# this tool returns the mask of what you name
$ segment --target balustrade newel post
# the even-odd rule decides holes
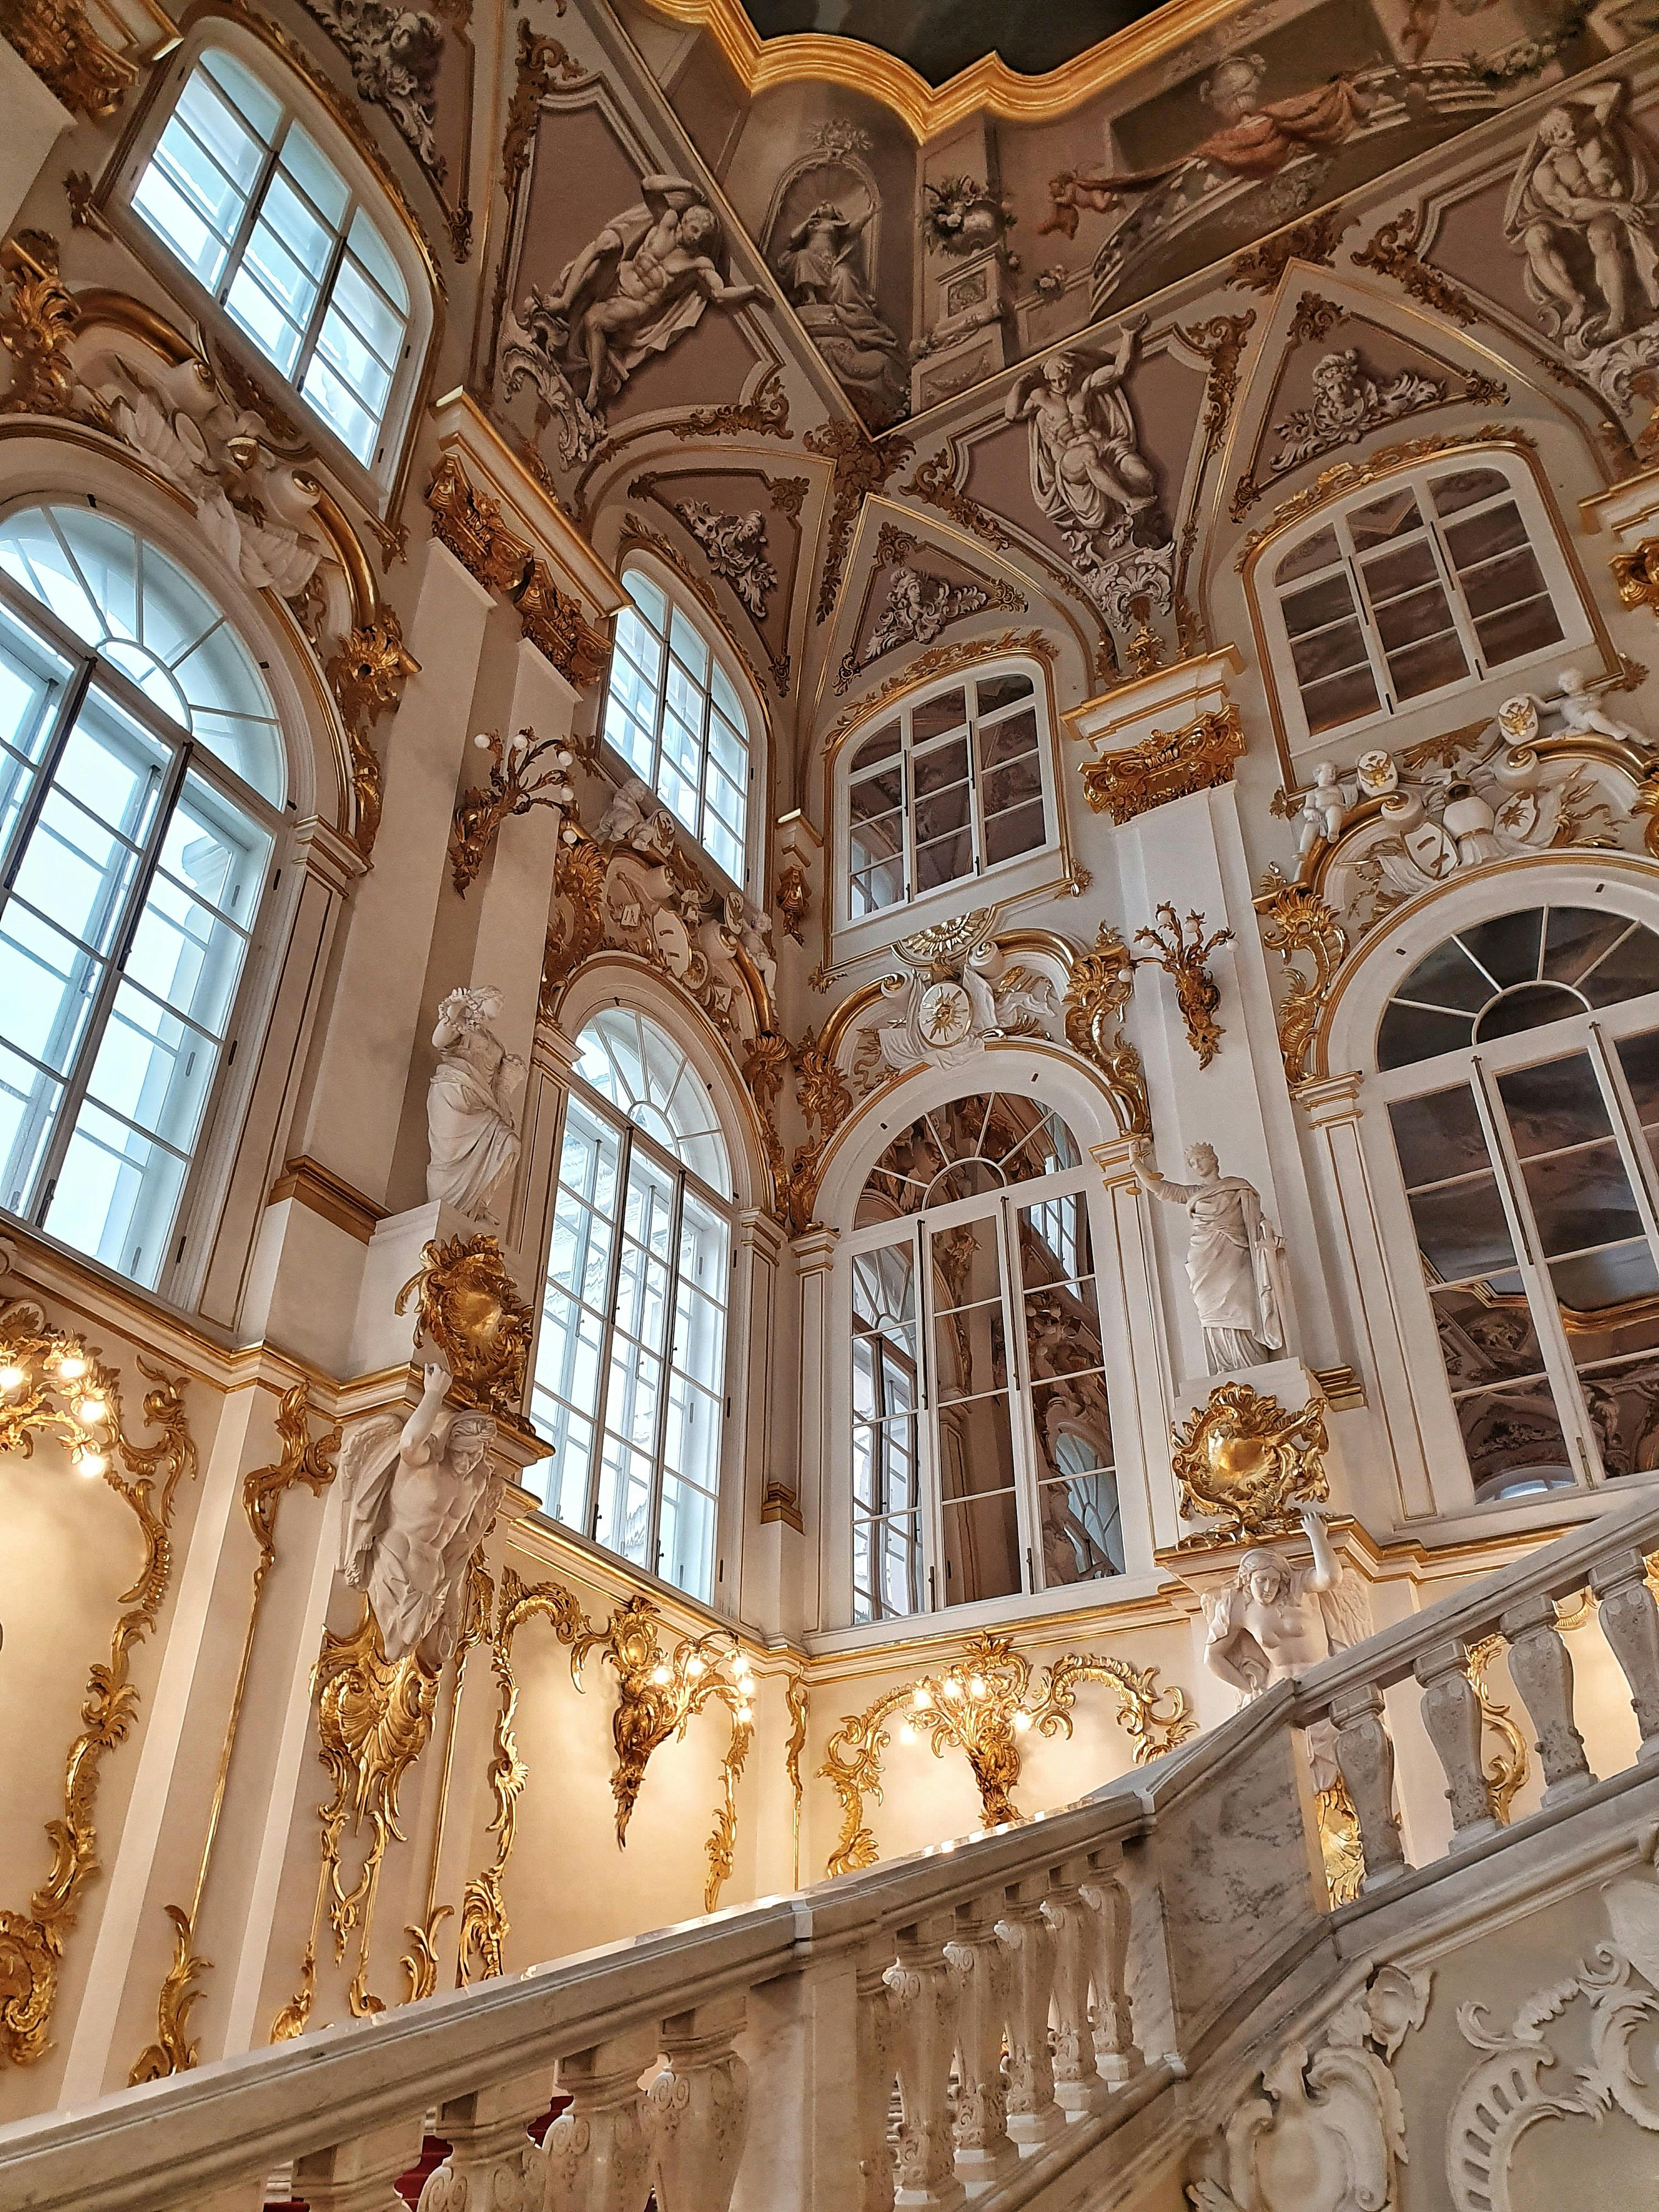
[[[1632,1692],[1632,1703],[1642,1738],[1638,1758],[1643,1760],[1659,1758],[1659,1607],[1646,1577],[1646,1561],[1639,1550],[1630,1550],[1594,1569],[1589,1580],[1598,1601],[1598,1620],[1604,1637],[1620,1664]]]
[[[995,1931],[1006,1954],[1008,1971],[1007,2036],[1008,2132],[1023,2155],[1029,2155],[1063,2130],[1066,2118],[1055,2098],[1054,2073],[1048,2038],[1054,1966],[1054,1937],[1042,1908],[1048,1884],[1046,1872],[1008,1885]]]
[[[1399,1879],[1408,1870],[1394,1802],[1394,1747],[1387,1724],[1384,1692],[1374,1684],[1362,1683],[1340,1692],[1332,1702],[1330,1717],[1336,1729],[1336,1761],[1358,1820],[1364,1870],[1361,1889],[1370,1893]]]
[[[1446,1798],[1453,1817],[1452,1850],[1465,1849],[1499,1832],[1482,1758],[1482,1714],[1478,1695],[1468,1674],[1468,1653],[1463,1640],[1454,1638],[1423,1654],[1415,1662],[1414,1674],[1422,1691],[1421,1710],[1424,1724],[1447,1778]]]

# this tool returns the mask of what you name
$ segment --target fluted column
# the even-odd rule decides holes
[[[948,2095],[955,2044],[954,1978],[943,1947],[953,1931],[950,1921],[937,1918],[901,1930],[896,1960],[884,1977],[891,1996],[895,2029],[894,2045],[902,2111],[894,2205],[946,2212],[966,2203],[966,2192],[956,2172]]]
[[[656,2054],[659,2039],[649,2030],[639,2030],[560,2059],[556,2087],[572,2099],[570,2107],[552,2124],[545,2139],[547,2212],[641,2212],[648,2186],[648,2151],[642,2120],[640,2077]]]
[[[1468,1651],[1462,1641],[1455,1638],[1425,1653],[1413,1669],[1422,1690],[1421,1710],[1425,1726],[1448,1779],[1445,1793],[1453,1820],[1452,1850],[1463,1849],[1499,1832],[1482,1762],[1482,1717],[1478,1696],[1468,1675]]]
[[[965,2182],[986,2187],[1018,2158],[1006,2126],[1006,2092],[1001,2066],[1005,2006],[1004,1954],[988,1913],[979,1903],[958,1907],[955,1930],[945,1950],[953,1974],[957,2023],[957,2088],[954,2136],[956,2170]]]
[[[1336,1760],[1358,1820],[1364,1869],[1361,1888],[1368,1893],[1395,1881],[1408,1870],[1394,1804],[1394,1747],[1385,1719],[1385,1700],[1381,1689],[1364,1683],[1334,1699],[1329,1716],[1337,1730]]]
[[[1574,1719],[1573,1665],[1557,1624],[1553,1600],[1541,1594],[1503,1613],[1498,1626],[1509,1645],[1510,1674],[1536,1730],[1536,1745],[1547,1782],[1541,1802],[1546,1808],[1582,1792],[1595,1783]]]
[[[1632,1692],[1632,1702],[1642,1737],[1638,1757],[1644,1760],[1659,1757],[1659,1609],[1646,1577],[1646,1563],[1639,1552],[1632,1550],[1594,1570],[1590,1580],[1599,1603],[1598,1620],[1604,1637],[1617,1658]]]
[[[1048,1883],[1046,1874],[1009,1885],[996,1932],[1007,1954],[1009,1977],[1007,2013],[1008,2131],[1023,2154],[1029,2154],[1063,2130],[1066,2117],[1055,2100],[1054,2073],[1048,2036],[1054,1978],[1054,1936],[1042,1910]]]

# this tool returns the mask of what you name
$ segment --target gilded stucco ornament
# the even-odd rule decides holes
[[[835,610],[853,529],[866,498],[882,492],[893,472],[909,457],[914,448],[909,440],[890,434],[877,444],[856,419],[832,417],[805,435],[805,450],[834,465],[830,512],[824,532],[823,562],[813,621],[821,625]]]
[[[1219,1520],[1222,1528],[1196,1541],[1226,1541],[1293,1533],[1303,1525],[1300,1508],[1329,1498],[1322,1455],[1328,1447],[1324,1400],[1316,1395],[1292,1413],[1273,1396],[1257,1392],[1247,1381],[1222,1382],[1171,1433],[1172,1469],[1180,1487],[1179,1510],[1187,1520]]]
[[[434,533],[477,580],[507,598],[519,611],[523,634],[578,690],[598,681],[611,650],[608,640],[586,617],[579,602],[560,588],[544,563],[506,524],[497,502],[475,489],[457,456],[447,453],[438,461],[426,495]]]
[[[24,1910],[0,1908],[0,2057],[18,2066],[36,2063],[51,2047],[50,2029],[69,1936],[76,1925],[86,1890],[100,1869],[95,1818],[102,1761],[128,1737],[137,1717],[141,1694],[132,1678],[131,1653],[154,1629],[170,1583],[173,1562],[170,1533],[178,1485],[197,1469],[197,1451],[183,1403],[184,1382],[138,1357],[138,1365],[153,1386],[144,1395],[143,1413],[157,1440],[142,1445],[125,1429],[118,1376],[79,1336],[55,1328],[33,1301],[14,1300],[0,1310],[0,1451],[32,1459],[37,1438],[60,1445],[82,1476],[100,1479],[131,1512],[138,1526],[141,1560],[138,1575],[121,1599],[107,1661],[93,1664],[81,1711],[82,1725],[65,1756],[64,1812],[46,1825],[52,1867]]]
[[[1121,827],[1158,805],[1230,782],[1245,744],[1237,706],[1229,702],[1222,709],[1207,711],[1175,732],[1157,731],[1137,745],[1085,762],[1080,771],[1085,798],[1093,811],[1106,813]]]
[[[114,52],[96,33],[78,0],[7,0],[0,23],[8,40],[64,107],[74,114],[104,122],[116,115],[138,73],[133,63]]]
[[[525,727],[504,741],[497,732],[478,732],[474,738],[475,747],[489,754],[491,763],[487,787],[468,787],[458,804],[453,816],[449,848],[452,883],[462,897],[480,872],[504,820],[543,807],[554,811],[556,825],[576,799],[568,774],[575,756],[557,737],[537,741],[533,729]]]
[[[1156,909],[1161,927],[1137,929],[1134,942],[1148,944],[1156,949],[1135,963],[1159,966],[1171,979],[1187,1038],[1202,1069],[1207,1067],[1218,1052],[1223,1029],[1214,1018],[1220,1003],[1220,990],[1208,968],[1209,953],[1234,940],[1235,932],[1226,927],[1205,937],[1203,914],[1189,910],[1183,925],[1172,905],[1162,902]]]
[[[356,841],[365,859],[372,855],[384,803],[381,765],[368,737],[372,726],[398,703],[405,680],[419,672],[420,665],[407,649],[398,613],[388,607],[374,618],[348,629],[325,665],[325,672],[339,708],[350,747],[356,808]]]
[[[959,1066],[985,1039],[1043,1033],[1054,1009],[1054,986],[1048,977],[1009,957],[994,934],[995,908],[981,908],[896,940],[894,949],[910,972],[883,978],[879,988],[883,998],[898,1003],[899,1012],[887,1021],[866,1024],[849,1072],[854,1083],[866,1091],[917,1066]]]
[[[892,1747],[887,1723],[902,1708],[906,1716],[897,1731],[902,1743],[929,1737],[936,1758],[954,1748],[966,1758],[980,1794],[987,1826],[1014,1823],[1024,1819],[1012,1796],[1022,1772],[1021,1741],[1034,1726],[1044,1736],[1072,1736],[1077,1689],[1086,1681],[1107,1683],[1117,1692],[1119,1718],[1131,1741],[1135,1764],[1148,1764],[1187,1739],[1196,1729],[1182,1690],[1158,1685],[1157,1668],[1140,1668],[1117,1657],[1068,1654],[1053,1662],[1034,1682],[1030,1662],[1008,1637],[983,1632],[970,1639],[962,1656],[943,1672],[892,1685],[860,1714],[844,1716],[827,1742],[819,1775],[831,1783],[841,1802],[843,1820],[825,1871],[832,1876],[873,1864],[878,1856],[874,1838],[863,1819],[866,1799],[881,1800],[884,1753]]]
[[[423,1247],[422,1267],[398,1292],[395,1311],[404,1314],[413,1293],[416,1310],[416,1348],[430,1343],[446,1365],[462,1402],[518,1425],[534,1316],[520,1296],[494,1234],[430,1241]]]
[[[1152,1134],[1150,1104],[1144,1069],[1138,1051],[1123,1033],[1122,1022],[1133,989],[1134,962],[1115,927],[1102,922],[1091,951],[1073,957],[1062,1004],[1066,1039],[1104,1079],[1121,1135],[1144,1138]]]
[[[811,909],[811,895],[805,868],[799,860],[790,860],[780,870],[775,890],[775,902],[786,934],[798,945],[804,945],[803,925]]]
[[[1291,984],[1278,1012],[1279,1040],[1288,1085],[1293,1090],[1309,1076],[1309,1059],[1320,1016],[1347,949],[1347,937],[1337,918],[1315,890],[1288,882],[1275,865],[1269,869],[1256,903],[1263,945],[1281,956]],[[1296,963],[1304,953],[1311,957],[1313,972],[1307,974]]]

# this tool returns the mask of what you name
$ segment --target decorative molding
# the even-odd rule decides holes
[[[611,653],[610,641],[586,619],[578,601],[561,590],[544,561],[506,526],[497,502],[474,488],[457,455],[447,452],[439,459],[425,496],[433,516],[432,532],[479,582],[507,597],[520,611],[524,635],[579,690],[598,682]]]
[[[1210,952],[1235,939],[1235,931],[1225,927],[1205,938],[1203,914],[1189,910],[1184,925],[1170,902],[1160,902],[1156,910],[1162,927],[1137,929],[1134,942],[1152,945],[1157,951],[1134,963],[1158,965],[1171,978],[1189,1046],[1198,1057],[1200,1069],[1207,1068],[1218,1052],[1223,1030],[1214,1018],[1220,1002],[1220,992],[1206,964]]]
[[[375,619],[348,630],[325,665],[325,675],[338,706],[349,747],[355,806],[353,840],[366,861],[372,854],[384,805],[381,764],[369,740],[368,732],[384,714],[398,705],[404,683],[421,668],[405,646],[400,620],[394,610],[387,608]]]
[[[739,641],[733,636],[720,611],[718,597],[708,575],[699,573],[667,538],[649,527],[638,514],[628,509],[623,515],[623,535],[617,551],[619,560],[635,548],[646,548],[673,571],[696,596],[745,670],[757,693],[763,693],[765,687],[754,661]],[[787,696],[791,663],[790,653],[774,654],[763,635],[761,638],[779,696]]]
[[[1155,807],[1231,781],[1235,763],[1245,750],[1242,721],[1236,704],[1230,701],[1222,709],[1207,711],[1174,732],[1156,732],[1136,746],[1085,762],[1080,771],[1085,797],[1094,811],[1105,812],[1121,827]]]
[[[1121,1136],[1151,1137],[1152,1125],[1147,1085],[1139,1054],[1123,1034],[1122,1021],[1133,988],[1135,963],[1115,927],[1103,921],[1091,952],[1074,955],[1062,1005],[1066,1040],[1103,1077]]]
[[[881,1799],[884,1756],[892,1741],[884,1724],[902,1705],[910,1712],[898,1732],[903,1742],[929,1735],[936,1758],[954,1747],[966,1756],[980,1792],[988,1826],[1023,1820],[1012,1796],[1021,1771],[1020,1738],[1034,1726],[1044,1737],[1071,1736],[1077,1687],[1085,1681],[1111,1684],[1118,1695],[1118,1717],[1130,1739],[1136,1765],[1148,1764],[1188,1738],[1198,1726],[1178,1686],[1158,1686],[1157,1668],[1094,1655],[1066,1655],[1052,1662],[1032,1686],[1030,1663],[1006,1636],[981,1632],[943,1674],[891,1686],[861,1713],[844,1716],[827,1743],[819,1775],[831,1783],[842,1806],[842,1825],[825,1870],[831,1876],[870,1866],[879,1857],[874,1838],[863,1820],[866,1798]]]
[[[1171,1429],[1172,1471],[1180,1487],[1179,1510],[1187,1520],[1221,1519],[1224,1528],[1182,1539],[1183,1547],[1297,1533],[1300,1505],[1328,1500],[1328,1485],[1322,1456],[1329,1444],[1324,1422],[1326,1400],[1316,1395],[1297,1413],[1288,1413],[1273,1395],[1258,1393],[1247,1381],[1237,1380],[1218,1384],[1182,1425]]]
[[[82,1726],[66,1753],[64,1814],[46,1824],[52,1866],[24,1911],[0,1909],[0,2057],[15,2065],[33,2064],[46,2053],[68,1936],[77,1924],[83,1893],[100,1869],[95,1818],[102,1761],[128,1737],[137,1717],[141,1694],[131,1676],[131,1654],[155,1628],[172,1576],[171,1524],[179,1483],[197,1471],[198,1455],[183,1404],[184,1381],[137,1355],[139,1370],[153,1386],[143,1396],[143,1415],[157,1440],[141,1445],[125,1429],[119,1376],[82,1337],[51,1327],[40,1305],[21,1298],[0,1310],[0,1451],[32,1458],[36,1437],[54,1439],[68,1450],[81,1475],[100,1478],[135,1516],[142,1547],[139,1576],[121,1599],[106,1662],[92,1666],[81,1711]]]
[[[81,323],[78,305],[61,280],[58,242],[44,230],[23,230],[0,242],[0,270],[11,283],[11,294],[0,314],[0,342],[13,359],[12,383],[0,403],[0,412],[71,416],[88,410],[67,348]],[[106,428],[107,418],[100,406],[93,416]]]
[[[1291,260],[1330,266],[1341,239],[1358,218],[1340,205],[1326,208],[1236,257],[1229,268],[1228,281],[1231,285],[1264,294],[1274,293]]]
[[[1536,442],[1523,428],[1492,423],[1468,431],[1423,437],[1379,449],[1358,462],[1341,462],[1321,472],[1314,482],[1279,504],[1264,523],[1247,535],[1240,547],[1235,565],[1241,572],[1262,544],[1291,523],[1301,520],[1326,504],[1366,486],[1381,477],[1448,451],[1492,445],[1534,451]]]
[[[798,1889],[800,1884],[800,1828],[804,1790],[799,1761],[806,1743],[808,1726],[808,1690],[805,1673],[798,1671],[789,1674],[785,1686],[785,1700],[792,1727],[784,1748],[785,1766],[792,1796],[793,1883]]]
[[[1436,314],[1461,325],[1468,326],[1479,320],[1479,310],[1471,297],[1443,274],[1421,259],[1417,250],[1425,234],[1424,219],[1408,208],[1382,226],[1363,247],[1351,252],[1350,258],[1356,265],[1373,270],[1397,283],[1413,298]]]
[[[6,0],[0,22],[8,40],[58,100],[74,114],[105,122],[115,116],[138,74],[135,65],[118,53],[96,34],[79,0]]]
[[[1524,1736],[1510,1715],[1510,1705],[1496,1698],[1486,1679],[1492,1664],[1506,1646],[1501,1633],[1495,1632],[1468,1645],[1465,1672],[1479,1701],[1483,1730],[1489,1730],[1499,1740],[1483,1768],[1494,1816],[1500,1825],[1508,1825],[1514,1800],[1528,1779],[1531,1765]]]
[[[769,367],[749,398],[740,403],[694,409],[671,427],[671,434],[683,441],[723,435],[760,434],[787,439],[790,434],[790,406],[780,365]]]
[[[824,752],[831,752],[842,738],[891,699],[928,680],[1006,654],[1033,653],[1052,665],[1057,654],[1053,641],[1042,630],[1008,631],[998,636],[934,646],[908,662],[903,670],[884,680],[876,690],[844,710],[824,739]]]
[[[1171,583],[1172,608],[1179,650],[1189,657],[1200,649],[1200,624],[1186,597],[1186,584],[1199,532],[1199,506],[1209,468],[1222,444],[1237,395],[1239,363],[1257,315],[1252,308],[1237,316],[1221,315],[1192,326],[1176,325],[1176,337],[1205,362],[1206,372],[1198,462],[1192,474],[1187,507],[1182,522]]]
[[[283,1175],[272,1187],[266,1202],[270,1206],[292,1199],[365,1245],[371,1242],[376,1225],[386,1217],[386,1210],[308,1155],[296,1155],[286,1161]]]
[[[450,1788],[461,1702],[471,1652],[489,1638],[495,1590],[481,1543],[468,1563],[463,1587],[461,1622],[455,1648],[456,1665],[447,1721],[444,1750],[428,1864],[424,1911],[422,1920],[404,1926],[410,1948],[398,1961],[406,1977],[408,2002],[435,1993],[438,1979],[437,1931],[442,1922],[454,1915],[454,1907],[435,1903],[449,1807]]]
[[[1338,919],[1316,892],[1303,885],[1289,884],[1274,863],[1264,880],[1263,891],[1255,902],[1264,947],[1279,954],[1290,978],[1290,988],[1278,1012],[1279,1038],[1287,1082],[1292,1092],[1310,1077],[1309,1056],[1320,1016],[1348,948],[1346,934]],[[1311,956],[1314,971],[1308,976],[1295,963],[1303,952]]]
[[[877,444],[856,419],[833,417],[804,436],[805,449],[834,464],[830,510],[824,534],[823,563],[814,613],[815,623],[821,625],[834,611],[853,527],[866,498],[883,490],[892,473],[908,459],[915,448],[908,439],[890,434]]]
[[[200,1978],[212,1965],[191,1953],[210,1876],[246,1696],[267,1577],[276,1558],[276,1522],[283,1496],[296,1485],[304,1485],[316,1497],[334,1480],[341,1431],[337,1422],[314,1441],[311,1437],[308,1385],[302,1380],[283,1395],[275,1419],[281,1449],[277,1462],[245,1473],[241,1486],[242,1506],[258,1552],[252,1572],[248,1617],[191,1902],[187,1908],[170,1904],[162,1908],[174,1931],[174,1953],[157,1996],[157,2039],[141,2053],[129,2074],[129,2086],[170,2076],[197,2065],[200,2045],[188,2037],[188,2015],[201,1993]]]
[[[494,1234],[428,1241],[422,1248],[422,1267],[398,1293],[394,1310],[403,1316],[413,1292],[416,1305],[416,1350],[431,1343],[442,1357],[460,1401],[518,1427],[535,1316],[521,1297]]]
[[[799,860],[790,860],[781,868],[775,890],[775,902],[786,934],[799,945],[804,945],[803,925],[811,909],[811,895],[804,866]]]
[[[1014,541],[997,517],[957,487],[955,480],[958,460],[955,447],[948,441],[935,454],[916,466],[908,482],[899,488],[906,494],[915,495],[945,514],[959,526],[997,552],[1010,550]]]

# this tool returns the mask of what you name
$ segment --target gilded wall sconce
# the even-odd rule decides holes
[[[862,1713],[845,1717],[828,1742],[820,1775],[833,1784],[842,1802],[843,1822],[825,1870],[832,1876],[876,1863],[875,1838],[863,1820],[865,1798],[881,1799],[884,1755],[892,1744],[886,1723],[902,1708],[897,1735],[903,1744],[929,1737],[936,1758],[952,1747],[965,1755],[978,1788],[987,1826],[1017,1823],[1024,1818],[1012,1796],[1022,1771],[1021,1741],[1034,1727],[1044,1737],[1071,1736],[1077,1686],[1086,1681],[1109,1683],[1117,1691],[1120,1718],[1131,1739],[1136,1764],[1146,1764],[1186,1740],[1196,1726],[1180,1687],[1158,1686],[1156,1668],[1141,1668],[1112,1656],[1068,1654],[1050,1664],[1033,1683],[1030,1662],[1006,1637],[981,1632],[944,1673],[890,1686]]]
[[[472,787],[465,791],[454,813],[449,845],[453,884],[458,894],[463,896],[481,870],[502,822],[510,816],[525,814],[538,805],[559,811],[574,804],[575,794],[568,775],[574,756],[560,738],[536,741],[533,730],[526,726],[505,741],[495,732],[478,733],[472,742],[492,757],[488,787]],[[538,774],[532,773],[544,760],[549,764]]]
[[[1199,1058],[1200,1068],[1207,1067],[1217,1054],[1223,1030],[1213,1018],[1220,1002],[1220,991],[1207,966],[1208,954],[1234,939],[1235,932],[1226,927],[1205,938],[1203,914],[1190,910],[1183,925],[1169,902],[1161,902],[1156,910],[1163,927],[1138,929],[1134,942],[1149,944],[1157,949],[1135,964],[1156,964],[1171,977],[1189,1044]]]

